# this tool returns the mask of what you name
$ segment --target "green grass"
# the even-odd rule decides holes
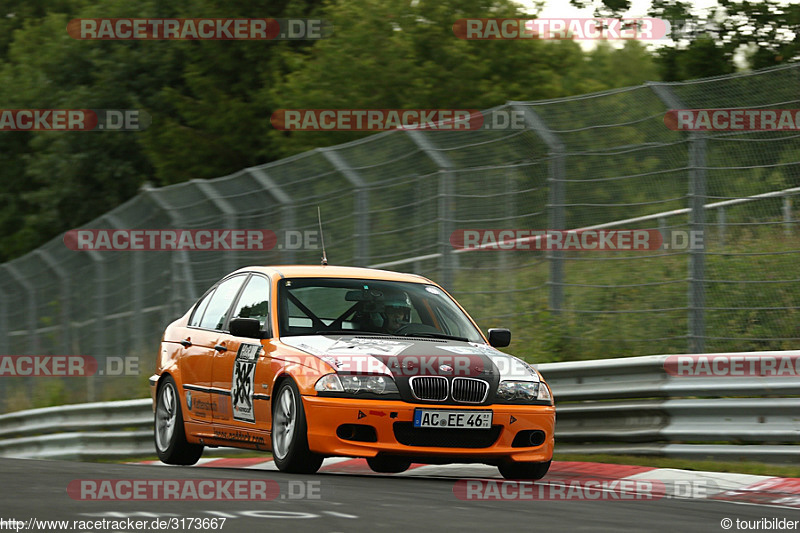
[[[688,253],[636,252],[572,252],[565,262],[564,310],[558,315],[548,312],[548,265],[543,252],[509,251],[488,251],[461,255],[453,284],[453,294],[485,330],[491,327],[509,327],[512,331],[510,353],[538,363],[688,352]],[[775,281],[796,279],[798,253],[786,253],[800,250],[800,231],[786,237],[779,226],[729,227],[723,246],[713,229],[707,230],[705,265],[705,302],[707,309],[705,315],[707,337],[721,337],[706,340],[706,352],[722,352],[796,349],[798,345],[800,314],[800,283]],[[743,283],[718,283],[724,279]],[[766,252],[774,255],[741,255]],[[589,310],[597,312],[581,313],[572,310]],[[775,309],[733,309],[739,307]],[[503,264],[508,270],[495,270]]]

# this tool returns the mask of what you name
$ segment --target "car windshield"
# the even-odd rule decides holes
[[[454,339],[485,343],[479,332],[457,304],[440,289],[430,284],[396,282],[377,280],[306,278],[282,280],[278,288],[280,336],[290,336],[320,334],[349,334],[396,335]]]

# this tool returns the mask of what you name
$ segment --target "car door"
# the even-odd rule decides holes
[[[271,381],[268,377],[269,365],[265,363],[265,349],[260,339],[237,337],[230,334],[229,323],[220,342],[226,349],[215,354],[212,371],[213,375],[212,386],[215,390],[228,389],[230,395],[231,407],[228,411],[215,414],[215,423],[247,429],[266,430],[270,417],[268,386]],[[230,319],[241,318],[255,318],[259,320],[263,338],[270,337],[269,325],[270,281],[266,275],[254,273],[250,277],[241,292],[231,314]]]
[[[179,342],[183,346],[179,361],[187,418],[194,421],[212,423],[212,410],[211,381],[213,357],[210,357],[208,346],[213,340],[214,333],[199,329],[200,323],[212,297],[216,291],[216,287],[212,287],[198,302],[195,306],[186,328],[181,328]]]
[[[239,274],[223,280],[211,291],[203,299],[190,320],[187,330],[190,346],[186,348],[185,362],[182,366],[182,371],[187,409],[191,418],[211,423],[216,412],[229,410],[230,400],[225,391],[216,390],[213,386],[213,363],[215,355],[225,347],[220,343],[224,340],[222,330],[227,321],[231,307],[247,277],[247,274]]]

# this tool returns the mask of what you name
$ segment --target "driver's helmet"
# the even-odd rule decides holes
[[[394,290],[388,290],[384,292],[383,305],[384,303],[384,327],[393,332],[398,330],[410,323],[411,315],[411,301],[408,295],[404,291]]]

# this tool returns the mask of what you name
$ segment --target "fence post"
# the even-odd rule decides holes
[[[540,116],[528,106],[512,105],[513,109],[521,111],[526,127],[535,132],[547,146],[549,151],[548,176],[549,193],[548,198],[548,221],[549,229],[566,230],[565,201],[565,146],[558,137],[547,126]],[[547,250],[546,255],[549,265],[549,308],[552,313],[557,314],[564,308],[564,275],[563,252],[559,250]]]
[[[355,252],[355,266],[367,266],[369,262],[369,194],[368,185],[355,170],[348,166],[341,155],[332,149],[323,148],[318,150],[334,167],[340,173],[355,187],[356,203],[355,209],[356,215],[354,226],[354,237],[356,241]]]
[[[173,291],[172,313],[168,313],[165,318],[165,322],[170,322],[170,315],[181,314],[180,308],[184,305],[197,299],[195,286],[191,264],[187,250],[179,250],[172,253],[171,257],[172,263],[172,270],[171,274],[173,287],[179,287],[181,281],[178,274],[182,272],[184,277],[183,282],[186,293],[185,299],[188,301],[182,301],[180,295],[177,291]],[[157,189],[150,187],[144,187],[142,190],[142,195],[151,201],[165,213],[170,219],[171,223],[174,228],[181,228],[183,225],[183,218],[176,211],[162,196],[157,193]]]
[[[9,336],[10,332],[8,320],[8,293],[0,286],[0,355],[9,355]],[[1,384],[4,380],[0,379]],[[0,394],[1,398],[4,394]]]
[[[792,223],[792,197],[786,194],[783,198],[783,203],[782,208],[784,224],[784,234],[787,236],[791,236],[793,232]]]
[[[222,213],[225,229],[237,230],[237,212],[233,206],[225,199],[220,197],[216,189],[207,180],[201,179],[192,179],[188,183],[194,186]],[[232,249],[227,251],[220,251],[223,255],[223,267],[224,271],[220,276],[226,275],[236,269],[236,251]]]
[[[287,229],[292,229],[296,227],[296,219],[294,202],[289,194],[274,182],[263,168],[256,167],[252,167],[245,170],[256,182],[260,187],[271,195],[281,206],[281,225],[284,231]],[[293,249],[282,251],[287,254],[287,260],[285,264],[291,264],[296,262],[296,251]]]
[[[9,344],[8,339],[10,331],[8,325],[7,315],[8,309],[8,293],[0,286],[0,355],[9,355]],[[6,399],[8,395],[6,388],[8,380],[0,379],[0,412],[4,413],[6,410]]]
[[[405,130],[412,142],[434,162],[439,168],[438,213],[438,239],[440,258],[440,284],[449,291],[454,291],[453,284],[452,248],[450,242],[452,231],[452,214],[455,208],[452,196],[453,192],[454,166],[448,157],[436,149],[426,136],[421,132],[413,130]]]
[[[40,349],[39,336],[36,331],[37,327],[37,307],[36,302],[37,300],[35,290],[32,284],[9,262],[3,265],[14,280],[23,288],[27,295],[26,316],[26,328],[28,332],[29,340],[29,348],[31,351],[31,355],[40,355]]]
[[[690,282],[688,289],[688,353],[705,353],[705,290],[704,286],[705,276],[705,250],[696,250],[690,247],[689,256],[688,274]],[[694,131],[688,135],[689,145],[688,161],[689,173],[689,225],[690,235],[705,230],[706,173],[705,168],[705,137],[702,132]],[[649,82],[645,83],[669,109],[686,109],[687,107],[668,85],[658,83]]]
[[[690,246],[689,257],[691,284],[689,290],[689,304],[691,316],[689,327],[690,331],[690,353],[705,353],[705,289],[704,285],[705,277],[705,250],[697,250]],[[698,132],[693,132],[690,136],[690,189],[689,193],[691,206],[690,219],[690,235],[705,231],[705,209],[704,205],[706,196],[705,153],[706,149],[704,136]]]
[[[87,254],[94,263],[95,277],[93,281],[95,286],[94,297],[95,316],[93,332],[94,341],[92,351],[99,365],[101,361],[105,361],[107,355],[106,350],[107,329],[106,326],[106,296],[108,292],[106,285],[106,261],[100,252],[93,250],[86,250]],[[96,400],[95,380],[95,375],[87,376],[87,401],[91,402]]]
[[[72,318],[70,288],[70,278],[68,273],[63,268],[58,261],[53,258],[47,250],[43,247],[36,250],[32,253],[41,259],[55,275],[59,281],[59,298],[60,302],[59,309],[60,313],[59,320],[61,324],[61,350],[64,355],[72,354],[72,349],[71,336],[72,332],[71,323]]]
[[[726,213],[724,207],[719,207],[717,213],[718,235],[719,243],[721,248],[724,248],[725,244],[726,234]]]
[[[130,280],[131,298],[131,316],[130,320],[131,334],[131,343],[125,343],[126,355],[130,354],[131,350],[136,350],[144,344],[144,332],[142,316],[143,310],[143,293],[142,295],[143,275],[142,273],[143,265],[142,251],[135,250],[131,250],[123,253],[131,253],[131,276]],[[103,216],[111,222],[111,226],[115,229],[124,229],[130,227],[123,220],[112,211]]]

